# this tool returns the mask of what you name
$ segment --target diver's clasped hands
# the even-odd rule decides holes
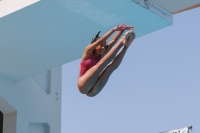
[[[119,25],[113,29],[116,31],[129,30],[133,30],[134,27],[133,26],[129,26],[125,24],[120,24],[122,25]]]

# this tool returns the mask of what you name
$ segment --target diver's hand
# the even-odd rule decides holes
[[[129,30],[135,28],[133,26],[129,26],[125,24],[120,24],[122,25],[119,25],[113,29],[116,31],[127,30]]]

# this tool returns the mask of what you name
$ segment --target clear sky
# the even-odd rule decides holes
[[[79,70],[80,59],[63,65],[62,110],[62,133],[156,133],[177,128],[193,125],[193,129],[192,133],[200,133],[200,49],[200,7],[180,14],[174,15],[174,23],[173,25],[136,39],[129,48],[120,66],[111,76],[108,82],[102,91],[96,96],[91,98],[84,95],[79,92],[76,84]]]

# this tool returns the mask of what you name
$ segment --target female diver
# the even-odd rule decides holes
[[[104,36],[100,37],[99,36],[100,31],[98,33],[94,39],[92,40],[91,44],[86,47],[84,52],[82,56],[82,60],[80,64],[80,73],[77,84],[80,92],[83,94],[85,94],[90,97],[96,96],[103,88],[104,87],[113,71],[119,66],[125,54],[125,53],[132,42],[135,38],[135,34],[132,29],[133,29],[133,26],[128,26],[124,24],[121,24],[107,32]],[[106,46],[106,40],[116,31],[118,31],[116,35],[114,35],[110,42]],[[124,30],[129,30],[118,42],[117,41],[124,32]],[[116,55],[120,49],[122,46],[123,48],[117,56]],[[113,48],[113,45],[117,42],[117,43]]]

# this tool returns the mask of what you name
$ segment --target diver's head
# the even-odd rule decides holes
[[[101,40],[99,45],[95,48],[93,52],[94,54],[101,55],[105,52],[106,42],[105,40]],[[91,44],[95,42],[100,39],[102,38],[99,36],[99,33],[102,31],[99,31],[95,37],[94,40],[93,38]]]

